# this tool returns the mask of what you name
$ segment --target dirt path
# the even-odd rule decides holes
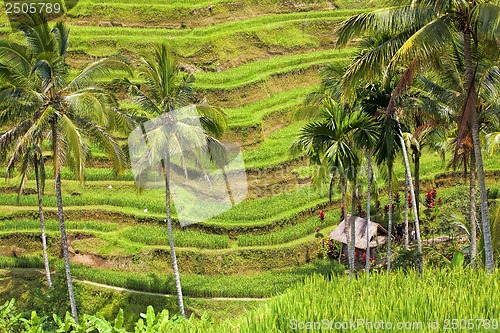
[[[94,282],[86,280],[82,280],[74,279],[74,281],[102,288],[110,289],[114,290],[140,294],[147,295],[156,296],[171,297],[175,298],[178,295],[167,294],[163,294],[148,292],[139,291],[130,289],[113,286]],[[190,297],[188,298],[200,300],[224,301],[267,301],[271,298],[247,298],[225,297]]]

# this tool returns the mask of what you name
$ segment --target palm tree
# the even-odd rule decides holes
[[[368,141],[373,142],[377,132],[377,126],[367,114],[359,110],[347,114],[343,107],[329,98],[325,98],[320,109],[321,118],[311,122],[302,127],[295,142],[292,146],[292,151],[303,150],[311,159],[311,163],[322,165],[327,165],[332,174],[340,178],[343,206],[345,207],[346,199],[345,192],[348,181],[354,182],[352,200],[352,206],[355,207],[357,186],[355,183],[359,167],[361,163],[360,152],[360,146]],[[354,270],[354,246],[355,242],[354,213],[349,222],[345,220],[346,228],[346,242],[348,246],[350,274],[352,275]]]
[[[439,76],[432,72],[419,76],[416,85],[420,90],[419,94],[425,108],[431,110],[437,110],[452,122],[461,123],[460,115],[453,115],[447,110],[458,109],[465,98],[466,88],[461,74],[465,69],[465,64],[460,61],[461,50],[456,46],[451,55],[442,57],[436,64],[441,70]],[[482,55],[478,60],[476,70],[476,82],[478,98],[479,121],[482,132],[489,132],[494,133],[498,120],[497,114],[498,104],[498,94],[497,87],[500,80],[500,74],[497,66],[498,58],[498,52],[492,52],[491,46],[482,44],[478,51]],[[467,175],[467,162],[469,162],[469,191],[470,205],[469,209],[470,231],[470,248],[471,266],[475,269],[477,248],[476,238],[477,228],[476,203],[476,172],[471,131],[470,128],[463,133],[461,141],[454,140],[455,152],[451,164],[454,169],[460,166],[464,168],[464,179]],[[487,138],[492,134],[486,134]]]
[[[381,108],[381,104],[384,105],[387,98],[384,91],[376,84],[371,83],[358,90],[358,101],[360,109],[371,117],[373,120],[378,122],[379,114]],[[367,169],[367,214],[366,218],[369,224],[371,215],[371,208],[372,172],[372,156],[376,146],[376,141],[383,135],[378,135],[375,137],[366,137],[364,141],[365,151],[366,149]],[[367,223],[366,234],[366,257],[365,266],[366,274],[369,275],[370,265],[370,244],[369,225]]]
[[[399,123],[393,118],[391,117],[386,119],[384,125],[384,129],[378,142],[376,149],[376,157],[378,165],[386,165],[388,172],[388,215],[388,230],[387,253],[387,269],[390,273],[391,263],[391,247],[392,229],[393,207],[393,172],[394,162],[397,154],[399,141]]]
[[[18,202],[21,195],[22,195],[26,180],[30,169],[33,167],[35,172],[35,179],[38,204],[41,233],[42,249],[44,261],[44,266],[48,287],[52,289],[52,283],[48,257],[45,224],[45,219],[42,198],[45,179],[45,174],[44,163],[40,145],[38,145],[30,149],[27,149],[26,153],[22,158],[22,162],[20,163],[21,179],[18,192]],[[17,131],[15,125],[14,128],[0,136],[0,150],[7,156],[8,154],[12,138],[9,136]],[[12,163],[7,167],[6,178],[9,178],[16,164]],[[33,162],[33,166],[29,165]]]
[[[463,50],[462,60],[465,65],[465,98],[461,107],[461,122],[458,136],[459,142],[463,139],[467,127],[471,129],[480,195],[480,207],[485,243],[486,267],[489,272],[493,272],[494,264],[484,170],[479,133],[476,83],[477,51],[479,43],[492,43],[499,36],[500,6],[487,0],[464,1],[460,0],[413,0],[404,2],[398,1],[399,6],[354,16],[343,23],[339,31],[339,45],[345,45],[351,38],[364,34],[388,34],[393,37],[365,57],[365,61],[346,76],[346,80],[352,86],[357,80],[379,74],[380,68],[394,68],[398,65],[408,66],[413,61],[418,70],[432,64],[434,59],[438,59],[442,53],[450,49],[455,45],[460,45]]]
[[[0,50],[0,58],[4,59],[2,75],[10,85],[3,91],[10,105],[26,105],[26,113],[18,115],[15,107],[6,108],[2,115],[7,120],[18,123],[8,133],[8,140],[10,157],[8,166],[13,165],[31,149],[39,147],[41,138],[49,138],[52,144],[52,153],[56,196],[66,277],[72,317],[77,321],[77,313],[71,274],[61,190],[61,166],[67,160],[79,179],[83,180],[86,156],[88,151],[88,145],[85,137],[96,142],[110,154],[116,172],[121,172],[125,166],[125,157],[119,146],[105,128],[120,129],[128,126],[127,120],[116,108],[116,103],[109,92],[94,85],[94,79],[112,74],[116,71],[131,73],[130,68],[121,61],[104,59],[91,64],[72,80],[68,82],[68,74],[65,56],[68,47],[69,29],[59,21],[51,31],[44,17],[34,15],[29,17],[30,21],[23,23],[20,27],[25,37],[27,47],[3,41]]]
[[[140,75],[144,80],[145,84],[141,88],[131,84],[130,92],[135,102],[144,113],[143,121],[149,119],[168,119],[161,122],[161,127],[166,126],[171,130],[160,130],[167,136],[160,139],[167,143],[159,146],[153,145],[153,150],[162,148],[163,152],[157,152],[161,158],[161,166],[166,193],[166,206],[167,224],[172,265],[181,315],[185,317],[185,313],[179,272],[172,230],[171,201],[171,158],[175,156],[183,160],[185,152],[182,147],[193,147],[193,151],[199,150],[203,143],[195,142],[201,135],[212,150],[211,157],[218,146],[215,138],[222,134],[226,126],[225,116],[219,109],[207,106],[205,101],[198,101],[193,89],[194,75],[181,76],[180,69],[177,60],[168,50],[166,45],[157,45],[153,53],[141,59],[143,66],[140,71]],[[174,112],[191,105],[197,105],[197,117],[190,114],[178,117],[173,121],[169,119],[174,118]],[[203,130],[201,134],[197,125],[193,125],[192,118],[197,118]],[[141,181],[141,175],[136,173],[136,181]],[[222,160],[217,158],[217,164],[224,164]],[[144,128],[140,130],[143,135],[147,134]],[[196,161],[196,151],[193,156]]]

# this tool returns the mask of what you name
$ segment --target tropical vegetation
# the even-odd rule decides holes
[[[9,24],[0,27],[0,175],[6,179],[0,185],[0,331],[13,332],[272,332],[296,330],[394,331],[393,324],[400,331],[470,330],[484,332],[498,329],[498,268],[500,264],[500,163],[498,149],[500,131],[498,49],[500,10],[499,1],[419,0],[406,1],[244,0],[171,1],[167,4],[152,0],[138,2],[81,0],[59,18],[25,15],[12,30]],[[359,229],[357,217],[374,222],[381,237],[370,238],[371,228]],[[225,199],[211,197],[215,176],[220,177]],[[343,222],[342,239],[333,240],[332,231]],[[215,215],[210,212],[220,203],[229,209]],[[236,159],[245,165],[244,173],[235,166]],[[2,11],[0,21],[9,19]]]

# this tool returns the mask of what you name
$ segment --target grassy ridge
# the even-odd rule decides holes
[[[299,188],[295,191],[287,193],[267,193],[275,196],[243,201],[232,209],[206,222],[208,224],[237,225],[254,225],[268,223],[280,218],[290,217],[300,212],[311,208],[325,201],[325,191],[307,187]],[[75,181],[66,181],[64,187],[64,206],[80,206],[84,209],[90,206],[111,206],[129,208],[134,208],[138,211],[148,210],[142,216],[164,216],[165,200],[161,194],[161,190],[146,190],[139,194],[128,188],[112,188],[102,187],[86,188],[82,187]],[[45,207],[56,207],[56,199],[52,187],[52,181],[47,181],[47,189],[43,201]],[[17,206],[17,193],[4,193],[0,199],[0,204],[5,207],[12,206]],[[20,197],[19,206],[37,207],[37,199],[35,195],[25,195]],[[70,195],[77,192],[79,195]]]
[[[229,237],[226,235],[209,234],[192,230],[174,230],[173,235],[176,246],[183,247],[191,247],[213,249],[221,249],[229,247]],[[169,241],[167,231],[165,227],[158,226],[136,225],[122,230],[118,233],[118,237],[127,239],[133,242],[149,245],[166,245]]]
[[[274,167],[293,159],[289,151],[291,144],[295,139],[299,129],[307,123],[305,121],[302,121],[291,124],[291,125],[273,132],[255,149],[245,151],[243,154],[246,168],[261,169],[268,167]]]
[[[228,117],[230,127],[245,127],[261,123],[263,119],[273,114],[273,113],[290,111],[298,107],[303,104],[303,98],[309,93],[318,89],[320,85],[312,85],[314,86],[302,87],[274,94],[270,97],[257,102],[244,105],[240,107],[225,109],[224,111]]]
[[[219,72],[203,72],[195,75],[197,80],[196,87],[202,89],[232,90],[239,87],[268,79],[271,76],[296,71],[314,66],[329,64],[335,60],[347,63],[347,58],[354,54],[354,49],[351,48],[341,49],[336,49],[324,50],[311,52],[304,54],[298,54],[287,56],[276,57],[269,59],[257,61],[242,65],[238,67]]]
[[[326,228],[326,232],[330,232],[338,222],[339,218],[338,211],[334,214],[329,214],[327,218],[322,221],[317,217],[313,216],[300,223],[277,231],[259,235],[241,235],[237,237],[239,247],[240,246],[258,246],[267,245],[284,244],[308,235],[314,234],[317,227]]]
[[[300,12],[285,14],[268,15],[260,17],[240,20],[192,29],[175,29],[153,28],[78,26],[71,26],[71,51],[82,51],[88,54],[97,55],[105,55],[116,54],[121,49],[136,52],[142,52],[145,47],[154,43],[168,42],[177,52],[181,57],[191,57],[197,55],[200,51],[205,58],[209,54],[228,54],[237,44],[242,47],[251,41],[252,34],[258,38],[255,34],[260,33],[262,39],[258,43],[263,43],[267,37],[262,33],[262,28],[276,30],[276,35],[271,36],[267,35],[271,44],[283,44],[285,48],[300,46],[309,48],[314,32],[318,29],[313,26],[318,23],[330,23],[339,22],[354,13],[359,13],[359,10],[334,10],[330,11]],[[147,15],[161,16],[152,6],[138,8],[136,12],[143,12]],[[103,6],[100,10],[104,12],[110,12],[114,15],[119,15],[120,3],[107,8]],[[293,33],[287,30],[292,27],[299,29],[304,33]],[[0,29],[0,33],[7,33],[11,29],[7,26]],[[304,32],[303,27],[310,24],[310,31]],[[126,6],[126,11],[131,10],[130,6]],[[297,42],[291,43],[292,37]],[[280,34],[286,37],[279,37]],[[239,51],[244,52],[244,48]]]
[[[110,232],[117,231],[119,227],[117,223],[104,222],[100,221],[68,221],[65,223],[68,230],[90,230],[104,232]],[[39,231],[40,227],[40,220],[5,220],[0,222],[0,231],[8,231],[12,232],[23,231]],[[46,230],[55,231],[59,231],[59,221],[49,219],[45,221],[45,226]]]
[[[293,269],[268,271],[260,274],[240,275],[214,275],[182,274],[183,292],[186,296],[195,297],[270,297],[282,292],[297,283],[304,280],[307,276],[313,273],[334,274],[342,272],[343,268],[338,266],[337,263],[326,260],[320,260]],[[173,276],[159,273],[134,273],[115,270],[97,269],[79,265],[73,265],[72,270],[74,278],[140,291],[164,294],[176,294]],[[0,256],[0,268],[7,267],[30,268],[43,268],[43,261],[37,257],[12,258]],[[63,264],[60,259],[51,264],[59,271],[63,271]]]

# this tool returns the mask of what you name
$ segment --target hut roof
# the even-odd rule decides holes
[[[366,250],[366,229],[369,225],[370,248],[376,247],[377,245],[384,244],[387,240],[387,230],[383,228],[380,224],[373,222],[369,222],[365,219],[357,216],[355,216],[355,228],[356,232],[355,247],[357,248]],[[329,235],[330,238],[343,243],[346,244],[345,221],[344,219]],[[350,215],[347,215],[347,218],[350,219]]]

